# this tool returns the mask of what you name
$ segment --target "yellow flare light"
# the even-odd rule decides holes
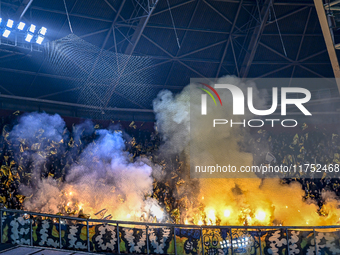
[[[264,211],[260,210],[259,210],[256,215],[255,218],[260,221],[264,221],[266,217],[266,213]]]
[[[226,209],[224,212],[224,217],[229,217],[231,213],[230,210]]]
[[[215,214],[215,210],[214,209],[210,209],[208,212],[207,216],[210,222],[209,221],[208,225],[215,224],[216,218]]]

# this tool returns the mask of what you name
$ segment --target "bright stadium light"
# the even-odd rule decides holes
[[[39,34],[40,34],[45,36],[47,31],[47,29],[48,28],[42,27],[39,32]]]
[[[36,26],[32,24],[31,24],[28,30],[29,32],[34,33],[36,28]]]
[[[18,47],[26,49],[30,48],[32,50],[41,52],[42,48],[38,45],[41,45],[45,40],[47,32],[47,28],[43,26],[38,27],[33,24],[27,24],[26,22],[9,19],[4,19],[0,17],[0,37],[8,39],[0,40],[0,45],[4,45]],[[33,43],[33,45],[27,45]],[[35,43],[38,44],[34,46]]]
[[[2,35],[3,37],[8,38],[9,34],[10,36],[11,31],[7,29],[5,29]]]
[[[14,23],[14,21],[10,19],[8,19],[6,27],[7,25],[8,28],[12,28]]]
[[[43,36],[38,35],[37,40],[36,38],[36,43],[40,45],[43,41],[44,39],[44,37]]]
[[[33,34],[29,33],[28,32],[25,38],[26,43],[27,42],[31,42],[32,38],[33,38]]]
[[[17,29],[18,27],[18,30],[22,31],[24,28],[26,24],[23,22],[21,22],[19,23]]]

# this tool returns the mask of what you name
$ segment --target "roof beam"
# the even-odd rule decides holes
[[[176,26],[176,30],[191,31],[195,32],[210,33],[225,34],[229,34],[229,32],[216,30],[206,29],[198,28],[180,27]],[[174,30],[173,26],[157,25],[153,24],[149,24],[145,27],[149,28],[164,29],[170,30]],[[118,27],[129,27],[136,28],[137,26],[138,25],[134,25],[118,23],[115,25]]]
[[[265,25],[268,19],[270,7],[272,3],[271,0],[266,0],[261,10],[260,17],[261,22],[259,26],[256,27],[252,35],[250,42],[248,46],[248,49],[242,64],[240,71],[240,77],[244,78],[247,77],[249,72],[250,66],[254,58],[260,39],[261,36],[265,27]]]
[[[300,54],[304,40],[307,29],[309,22],[312,10],[311,6],[309,10],[309,11],[305,25],[302,37],[300,41],[300,42],[297,54],[295,60],[296,61],[298,61],[300,56]],[[291,76],[291,80],[292,79],[294,75],[296,67],[294,64]],[[290,79],[290,83],[291,81]]]
[[[69,106],[77,108],[91,109],[98,110],[123,112],[148,112],[152,113],[154,111],[150,109],[144,109],[124,108],[116,108],[108,107],[104,108],[97,106],[89,105],[85,105],[76,103],[72,103],[57,101],[42,99],[26,97],[24,97],[9,95],[0,94],[0,98],[4,98],[11,99],[27,101],[33,102],[44,103],[59,105],[65,106]]]
[[[266,77],[272,74],[288,68],[292,66],[294,64],[292,63],[289,64],[284,66],[271,71],[261,75],[255,78],[257,79]]]
[[[146,26],[157,4],[159,0],[156,0],[152,7],[151,6],[147,14],[140,19],[139,23],[136,28],[132,36],[130,45],[129,43],[125,51],[125,54],[130,55],[133,53],[137,45]],[[151,0],[147,0],[149,1]]]
[[[205,0],[202,1],[218,14],[225,20],[232,25],[233,25],[233,22],[230,20],[223,14],[217,9],[208,2]],[[242,32],[242,30],[235,25],[233,26],[240,32]]]
[[[139,41],[148,22],[152,14],[156,7],[159,0],[148,0],[148,9],[146,15],[141,18],[137,27],[133,34],[130,42],[125,50],[125,54],[129,56],[125,62],[115,83],[112,87],[112,88],[108,90],[108,95],[104,100],[105,102],[104,107],[107,107],[110,101],[113,94],[113,93],[117,93],[115,90],[120,81],[121,77],[122,77],[124,72],[135,49]]]
[[[278,17],[276,17],[278,18],[272,21],[266,23],[268,24],[265,24],[265,26],[267,26],[275,22],[277,22],[283,19],[288,18],[288,17],[300,12],[305,10],[309,7],[307,6],[302,6],[304,7],[295,10],[283,15],[284,16]]]
[[[189,0],[184,2],[171,6],[170,5],[170,10],[177,8],[190,3],[195,1],[197,0]],[[167,8],[165,8],[157,12],[155,12],[150,16],[154,16],[162,13],[165,12],[169,11],[169,10],[168,6]]]
[[[327,8],[340,3],[340,0],[337,0],[333,1],[324,5],[325,7],[326,8]]]
[[[16,20],[21,20],[23,16],[24,16],[28,9],[31,5],[33,1],[34,0],[23,0],[21,4],[17,10],[14,16]]]
[[[105,22],[110,23],[112,23],[112,20],[103,18],[90,16],[86,15],[79,14],[69,13],[69,16],[72,17],[76,17],[93,20]],[[46,7],[31,6],[31,7],[33,10],[42,11],[59,14],[64,15],[66,15],[65,11],[62,11],[53,9],[45,8]],[[11,3],[2,2],[2,4],[11,8],[17,8],[17,5],[15,5]],[[123,18],[121,15],[120,17],[123,19]]]
[[[93,17],[88,15],[69,13],[69,16],[72,17],[76,17],[88,19],[93,20],[105,22],[110,23],[112,23],[112,20],[98,17]],[[44,11],[58,14],[65,15],[66,15],[66,13],[62,11],[51,9],[40,7],[33,6],[32,9],[40,11]]]
[[[282,54],[278,51],[261,42],[258,43],[258,44],[264,47],[273,52],[279,56],[285,59],[290,62],[295,62],[295,61],[289,58]]]
[[[321,0],[314,0],[315,7],[316,9],[320,24],[323,34],[327,49],[331,63],[336,80],[338,88],[339,93],[340,91],[340,71],[339,64],[335,49],[334,44],[332,33],[329,26],[324,7],[323,1]]]
[[[313,6],[313,4],[312,3],[302,2],[293,1],[295,2],[280,1],[282,2],[275,2],[274,5],[291,6],[297,6],[295,5],[304,6]],[[212,0],[218,2],[235,3],[239,3],[242,1],[240,0]],[[247,5],[256,6],[256,2],[254,1],[244,1],[244,3],[242,4]]]
[[[236,25],[243,2],[243,0],[241,0],[238,7],[234,21],[231,28],[229,37],[223,52],[216,75],[216,79],[218,77],[223,63],[228,49],[230,43],[232,43],[232,34]],[[232,45],[232,49],[236,66],[237,70],[238,70],[237,64],[235,56],[235,54],[233,46]]]
[[[195,16],[198,9],[198,7],[200,3],[200,1],[198,0],[195,5],[195,7],[191,15],[191,17],[189,22],[187,26],[189,28],[191,26]],[[167,84],[173,69],[174,65],[174,61],[172,61],[171,64],[171,66],[169,70],[165,81],[164,84],[165,85]],[[184,44],[183,43],[185,42],[187,36],[188,30],[186,30],[182,38],[180,46]],[[180,53],[180,47],[177,50],[176,57],[175,55],[176,59],[179,55]]]
[[[224,43],[230,40],[221,40],[223,41],[219,41],[214,43],[200,48],[195,50],[191,51],[179,56],[178,58],[183,58],[187,56],[191,55],[204,50],[211,48]]]
[[[340,9],[340,7],[336,6],[333,6],[331,7],[326,8],[330,10],[339,11]]]
[[[117,10],[107,1],[109,0],[104,0],[104,1],[113,11],[117,13]]]

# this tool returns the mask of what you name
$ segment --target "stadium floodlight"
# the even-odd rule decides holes
[[[28,30],[29,32],[34,33],[36,28],[36,26],[32,24],[31,24]]]
[[[3,37],[8,38],[9,34],[10,36],[11,31],[7,29],[5,29],[2,35]]]
[[[10,19],[8,19],[6,27],[7,25],[8,28],[12,28],[14,23],[14,21]]]
[[[18,29],[18,30],[22,31],[24,28],[26,24],[24,22],[20,22],[17,27]]]
[[[39,32],[39,34],[43,35],[44,37],[46,35],[47,29],[48,28],[42,27]]]
[[[2,18],[0,14],[0,39],[4,38],[2,41],[0,40],[0,45],[4,45],[18,47],[26,49],[28,45],[26,44],[39,44],[34,47],[31,47],[31,50],[42,52],[42,48],[38,45],[42,45],[46,40],[47,28],[43,26],[37,26],[33,24],[18,20]]]
[[[44,37],[43,36],[38,35],[37,40],[36,38],[36,43],[40,45],[43,41],[44,39]]]
[[[26,43],[27,42],[31,42],[32,38],[33,38],[33,34],[29,33],[28,32],[25,38]]]

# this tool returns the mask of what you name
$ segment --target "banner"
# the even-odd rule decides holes
[[[336,255],[340,254],[340,231],[336,229],[315,229],[315,236],[313,229],[307,230],[296,230],[280,228],[276,229],[260,230],[255,228],[243,229],[217,227],[207,229],[203,228],[202,233],[200,228],[192,229],[186,228],[150,227],[146,230],[144,226],[131,227],[119,226],[119,235],[117,235],[117,226],[109,224],[89,225],[90,250],[101,252],[118,252],[118,236],[120,253],[146,254],[149,247],[149,254],[175,254],[175,247],[178,254],[189,254],[193,255],[212,254],[225,255],[229,254],[270,255],[286,255],[289,247],[289,255],[310,254]],[[15,214],[7,215],[2,216],[2,237],[4,243],[31,245],[31,237],[34,246],[60,248],[59,223],[57,219],[38,217],[32,218],[32,236],[30,232],[31,220],[22,215]],[[87,251],[87,229],[86,222],[71,221],[63,219],[61,223],[61,245],[63,249]],[[287,233],[289,238],[287,243]]]

